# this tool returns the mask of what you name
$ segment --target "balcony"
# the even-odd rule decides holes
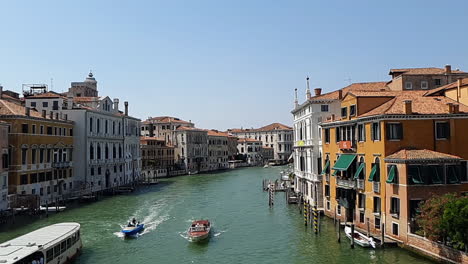
[[[365,180],[361,179],[358,179],[357,182],[357,188],[361,190],[364,190],[365,186]]]
[[[337,184],[339,187],[350,188],[356,188],[356,182],[353,180],[343,179],[337,178],[336,181],[337,179]]]
[[[373,182],[373,191],[377,193],[380,193],[380,182]]]
[[[64,161],[62,162],[53,162],[52,165],[53,168],[66,168],[70,167],[70,162]]]

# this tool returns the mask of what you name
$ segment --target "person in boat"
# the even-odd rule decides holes
[[[127,227],[133,227],[134,226],[129,220]]]
[[[132,221],[133,226],[136,226],[137,222],[135,218],[133,218]]]

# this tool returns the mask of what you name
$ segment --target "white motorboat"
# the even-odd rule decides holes
[[[355,230],[353,235],[351,233],[351,227],[349,226],[345,226],[345,232],[346,236],[351,240],[353,236],[354,237],[354,242],[359,245],[363,247],[371,247],[375,248],[376,246],[376,244],[372,237],[368,237],[365,235]]]

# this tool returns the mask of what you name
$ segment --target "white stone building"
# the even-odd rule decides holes
[[[206,130],[190,127],[181,126],[175,130],[175,155],[176,163],[181,169],[185,169],[189,173],[201,172],[209,170],[208,163],[208,134]]]
[[[74,147],[75,155],[74,170],[75,180],[81,191],[88,192],[104,191],[113,187],[131,184],[139,178],[141,167],[141,161],[139,147],[140,120],[128,116],[128,103],[125,101],[125,112],[119,111],[119,99],[112,100],[108,97],[97,97],[97,83],[91,72],[84,82],[73,82],[66,96],[52,92],[26,97],[26,106],[35,105],[36,110],[44,110],[66,114],[69,120],[75,121]]]
[[[2,163],[0,169],[0,216],[2,211],[7,210],[9,206],[7,197],[8,195],[8,174],[9,156],[8,151],[9,153],[8,134],[8,124],[4,122],[0,122],[0,149],[2,157]]]
[[[263,148],[262,146],[262,142],[259,140],[254,139],[250,138],[246,137],[248,138],[239,138],[238,141],[238,153],[244,155],[245,155],[247,164],[254,166],[263,165],[264,159],[262,155]]]
[[[231,129],[227,131],[240,139],[243,138],[249,138],[261,141],[263,146],[273,148],[274,152],[274,159],[281,161],[287,161],[289,158],[293,150],[293,130],[291,127],[279,123],[275,123],[256,129],[253,128],[249,129]]]
[[[217,170],[228,169],[228,133],[222,132],[215,130],[207,130],[208,148],[208,170],[212,171]]]

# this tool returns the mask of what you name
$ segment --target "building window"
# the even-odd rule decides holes
[[[48,102],[42,102],[42,106],[45,108],[48,107]]]
[[[399,227],[398,223],[392,222],[392,234],[396,236],[399,236]]]
[[[52,135],[53,130],[51,126],[50,128],[48,125],[47,130],[47,135]]]
[[[363,142],[365,141],[365,125],[363,124],[359,124],[358,127],[358,141]]]
[[[337,205],[337,215],[341,215],[341,206],[339,205]]]
[[[359,193],[358,196],[358,208],[360,208],[364,209],[365,207],[365,194]]]
[[[52,111],[53,110],[59,110],[59,108],[58,101],[53,101]]]
[[[380,140],[381,136],[380,138],[380,123],[378,122],[374,122],[376,123],[372,123],[371,135],[371,139],[374,141],[376,141]]]
[[[27,149],[23,148],[22,151],[22,165],[26,165],[27,163]]]
[[[401,123],[387,123],[386,131],[387,136],[387,140],[399,140],[403,139],[403,128]]]
[[[329,110],[329,105],[321,105],[321,112],[328,112]]]
[[[329,197],[330,195],[330,186],[329,185],[325,185],[325,196]]]
[[[346,116],[347,118],[347,107],[342,107],[341,110],[341,117],[345,118]]]
[[[380,224],[381,220],[380,222],[380,217],[375,217],[375,221],[374,225],[375,229],[380,229]]]
[[[328,200],[326,200],[326,205],[328,212],[330,209],[330,201]]]
[[[412,82],[405,82],[405,88],[406,90],[410,90],[413,89]]]
[[[36,125],[33,124],[32,127],[32,134],[36,134]]]
[[[422,81],[421,84],[421,89],[428,89],[428,82],[426,81]]]
[[[100,133],[100,119],[97,119],[97,133]]]
[[[365,218],[364,213],[362,210],[360,213],[359,211],[359,219],[360,223],[364,223]]]
[[[28,133],[28,124],[22,124],[22,133]]]
[[[324,137],[325,143],[330,143],[330,130],[329,128],[325,128],[324,130],[323,128],[324,133]]]
[[[436,122],[436,139],[441,140],[450,138],[450,126],[449,122]]]
[[[435,85],[438,86],[442,85],[441,84],[441,79],[435,79],[434,82],[435,80]]]
[[[336,142],[342,141],[341,140],[341,131],[340,127],[336,127],[335,130],[335,136]]]
[[[390,213],[395,215],[399,215],[400,211],[400,199],[395,197],[391,197],[391,204]]]
[[[28,184],[28,175],[26,174],[24,174],[20,176],[20,184],[23,185]]]
[[[356,105],[351,105],[350,108],[350,116],[355,116],[356,114]]]
[[[376,213],[380,213],[381,211],[381,198],[377,196],[374,196],[373,201],[373,212]]]
[[[36,102],[31,102],[30,105],[33,109],[34,108],[36,107]]]

